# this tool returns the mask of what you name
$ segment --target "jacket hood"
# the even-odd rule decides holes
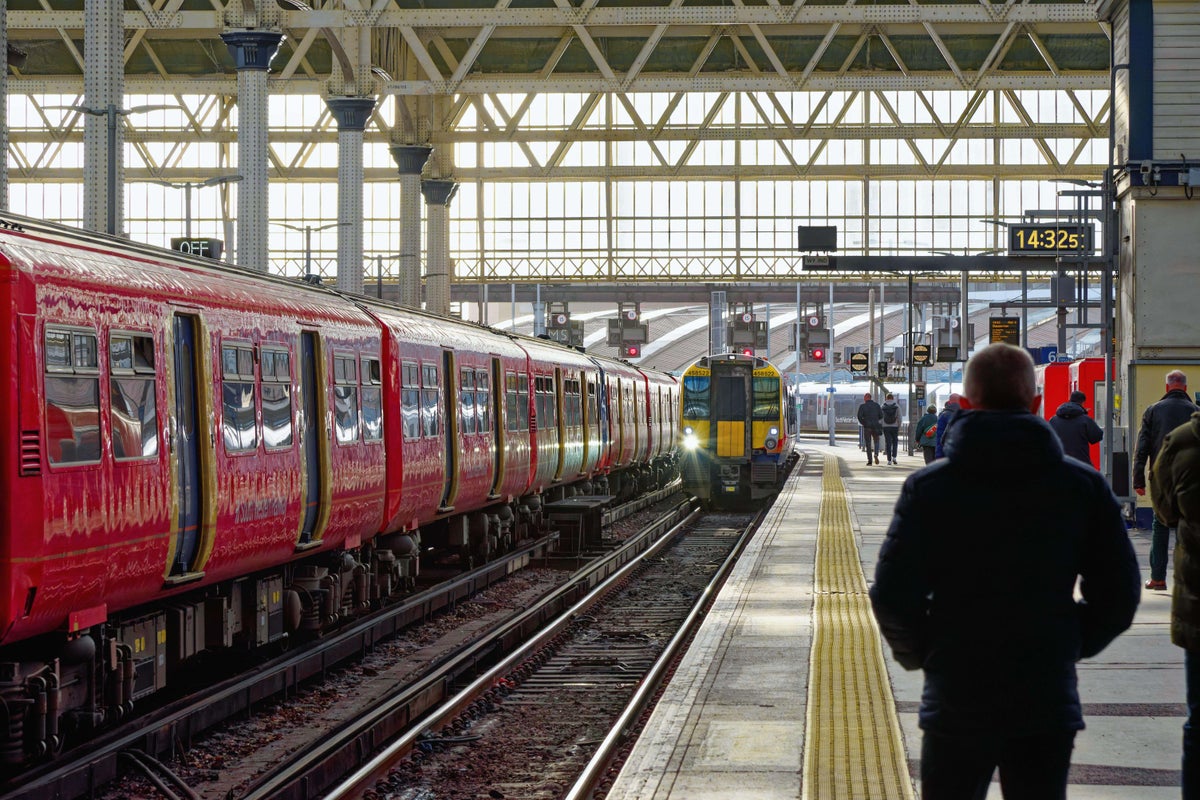
[[[968,469],[991,473],[1027,469],[1036,465],[1049,464],[1062,461],[1063,451],[1057,435],[1044,419],[1027,411],[993,411],[972,409],[956,411],[944,436],[943,449],[950,461]]]
[[[898,402],[894,400],[885,400],[881,405],[883,406],[896,407],[898,406]]]
[[[1086,414],[1086,410],[1078,403],[1067,402],[1060,405],[1055,412],[1056,416],[1066,419],[1071,419]]]

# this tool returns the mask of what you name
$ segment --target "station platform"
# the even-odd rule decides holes
[[[856,442],[802,441],[802,459],[724,587],[611,788],[607,800],[703,800],[709,798],[796,798],[833,800],[917,798],[921,733],[916,723],[923,673],[902,670],[877,632],[866,592],[903,478],[924,464],[922,457],[900,454],[899,466],[867,466]],[[1169,641],[1170,593],[1145,591],[1133,626],[1097,657],[1077,665],[1087,728],[1076,737],[1068,794],[1072,800],[1163,800],[1180,797],[1181,726],[1186,715],[1183,652]],[[1149,531],[1130,530],[1145,582],[1148,575]],[[988,798],[1002,797],[995,777]]]

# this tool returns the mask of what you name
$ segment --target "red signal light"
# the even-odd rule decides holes
[[[822,348],[813,348],[811,351],[811,359],[817,361],[824,361],[826,357],[826,351]]]
[[[623,357],[630,358],[636,358],[640,356],[640,346],[632,344],[626,344],[622,349]]]
[[[754,354],[754,349],[748,347],[746,348],[742,348],[741,353],[743,355],[752,357]]]

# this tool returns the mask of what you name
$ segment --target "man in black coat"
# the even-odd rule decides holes
[[[1090,463],[1090,446],[1100,441],[1103,437],[1103,431],[1089,415],[1083,405],[1087,397],[1082,391],[1073,391],[1068,402],[1061,404],[1049,422],[1051,427],[1059,437],[1065,455],[1073,457],[1084,463]]]
[[[882,424],[883,419],[881,406],[873,400],[869,393],[865,393],[863,397],[864,402],[858,407],[857,416],[863,431],[863,439],[867,453],[867,465],[878,464],[880,448],[880,437],[883,431]]]
[[[1065,798],[1070,756],[1076,732],[1084,727],[1077,685],[1075,661],[1095,655],[1130,625],[1140,598],[1140,573],[1116,500],[1100,472],[1064,457],[1057,436],[1039,415],[1032,360],[1024,349],[996,343],[978,352],[967,365],[961,409],[944,440],[946,457],[907,477],[879,557],[870,596],[879,626],[901,666],[926,672],[919,717],[923,737],[920,768],[923,800],[984,798],[997,766],[1005,798]],[[1073,594],[1079,576],[1081,601]]]
[[[1137,495],[1146,495],[1147,478],[1153,481],[1153,464],[1167,434],[1187,421],[1198,408],[1188,395],[1186,374],[1179,370],[1174,370],[1166,375],[1166,392],[1162,398],[1148,407],[1143,414],[1137,440],[1133,470],[1133,486]],[[1145,585],[1147,589],[1165,590],[1170,528],[1155,510],[1153,519],[1150,555],[1150,578]]]

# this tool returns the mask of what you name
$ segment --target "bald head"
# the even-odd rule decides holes
[[[990,410],[1028,410],[1033,404],[1037,396],[1032,357],[1022,348],[997,342],[984,348],[976,353],[967,363],[964,376],[964,394],[972,407]]]

